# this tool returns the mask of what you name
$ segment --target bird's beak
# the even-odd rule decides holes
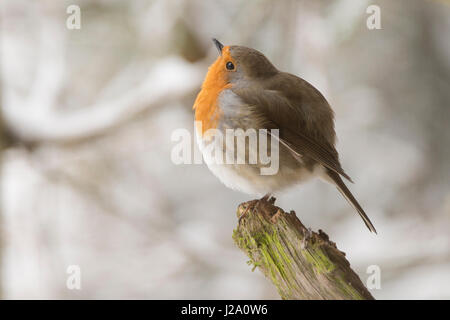
[[[218,50],[220,55],[222,55],[222,50],[224,46],[224,45],[217,40],[218,39],[213,38],[212,40]]]

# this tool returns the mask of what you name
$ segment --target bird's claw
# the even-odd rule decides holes
[[[238,221],[238,225],[240,226],[242,219],[247,215],[249,210],[252,209],[252,210],[256,208],[261,202],[268,202],[272,204],[274,204],[276,199],[269,194],[267,194],[258,200],[253,200],[248,202],[247,206],[242,214],[239,216]]]

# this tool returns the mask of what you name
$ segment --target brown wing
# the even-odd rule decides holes
[[[276,76],[260,86],[244,87],[231,89],[247,104],[253,106],[261,118],[265,120],[267,129],[278,128],[280,132],[280,142],[287,147],[295,157],[304,156],[311,158],[329,169],[352,181],[342,168],[339,161],[337,152],[334,147],[335,138],[333,113],[327,102],[317,89],[302,79],[286,73],[279,74],[283,77]]]
[[[376,229],[358,202],[342,180],[340,175],[352,182],[351,178],[345,173],[340,164],[334,144],[335,139],[333,113],[324,97],[311,85],[305,81],[294,76],[289,75],[280,79],[275,79],[276,83],[269,83],[256,89],[252,85],[252,90],[247,87],[231,89],[247,104],[253,107],[256,114],[262,124],[268,129],[278,128],[280,143],[286,147],[297,160],[302,161],[302,157],[306,156],[321,164],[328,169],[327,174],[328,178],[335,184],[337,188],[348,201],[357,211],[370,231],[377,233]]]

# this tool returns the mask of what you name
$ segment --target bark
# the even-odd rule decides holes
[[[282,299],[375,299],[365,287],[356,273],[352,270],[344,252],[338,250],[335,243],[321,230],[316,233],[305,227],[296,216],[295,212],[286,213],[280,208],[274,205],[275,198],[268,201],[259,201],[255,200],[240,204],[237,213],[239,217],[246,209],[250,208],[241,220],[233,234],[233,238],[238,247],[245,252],[250,259],[249,264],[260,269],[263,273],[276,287]]]

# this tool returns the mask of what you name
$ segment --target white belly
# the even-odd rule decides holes
[[[245,170],[244,165],[228,164],[222,164],[217,162],[214,156],[211,152],[206,152],[206,144],[200,136],[196,132],[197,141],[199,148],[203,155],[203,159],[212,173],[223,183],[229,188],[249,194],[261,196],[272,191],[263,185],[256,185],[251,178],[252,174],[243,175],[241,170]]]
[[[280,166],[278,173],[274,175],[261,175],[260,170],[252,166],[245,164],[231,164],[217,163],[216,159],[212,153],[207,149],[211,147],[196,133],[197,141],[199,148],[202,153],[205,162],[212,173],[223,183],[229,188],[249,194],[258,196],[262,196],[269,193],[271,194],[282,189],[308,180],[314,176],[321,175],[324,170],[322,166],[316,168],[312,172],[304,168],[291,169]]]

